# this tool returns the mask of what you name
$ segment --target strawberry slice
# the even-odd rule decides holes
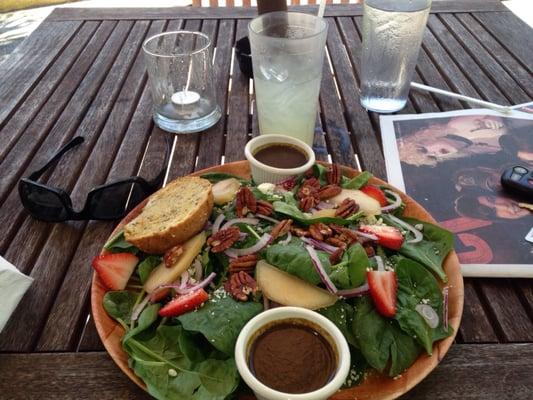
[[[389,203],[384,193],[378,186],[368,184],[363,187],[359,189],[367,195],[373,198],[379,202],[381,207],[386,207]]]
[[[396,304],[397,284],[396,273],[393,271],[367,271],[367,278],[370,294],[379,313],[384,316],[390,318],[394,317],[396,313]]]
[[[188,312],[194,309],[202,304],[207,301],[209,297],[207,293],[202,288],[197,290],[177,297],[172,300],[159,310],[159,315],[162,317],[172,317],[180,315]]]
[[[139,261],[139,259],[134,255],[130,253],[106,253],[93,258],[92,265],[95,270],[106,287],[111,290],[124,290],[130,277]]]
[[[395,227],[384,225],[363,225],[358,228],[363,232],[375,235],[378,238],[377,243],[382,246],[391,249],[395,250],[399,250],[403,243],[404,239],[399,229]]]

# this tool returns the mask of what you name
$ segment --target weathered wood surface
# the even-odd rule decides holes
[[[127,378],[113,363],[106,352],[85,352],[81,353],[56,353],[6,354],[0,356],[0,372],[3,378],[0,382],[0,392],[3,398],[11,400],[55,399],[60,400],[71,400],[74,394],[76,399],[122,400],[131,399],[142,400],[151,398]],[[533,344],[509,344],[505,345],[475,344],[458,344],[452,347],[438,368],[410,392],[402,397],[401,400],[422,399],[452,400],[473,399],[496,400],[504,399],[529,400],[533,391],[533,365],[530,361],[533,357]]]
[[[115,224],[91,221],[48,224],[31,219],[20,205],[16,182],[41,166],[60,147],[78,134],[85,137],[85,143],[68,153],[57,166],[41,180],[71,192],[75,209],[82,206],[88,191],[94,186],[135,174],[150,178],[166,167],[169,179],[214,165],[243,158],[242,147],[250,137],[258,134],[258,121],[250,81],[241,74],[232,52],[235,41],[246,34],[247,19],[255,14],[254,8],[186,9],[102,9],[57,11],[20,46],[12,57],[0,65],[0,217],[0,254],[37,280],[0,336],[0,351],[10,353],[98,351],[103,349],[89,316],[90,262]],[[505,104],[523,103],[533,97],[533,53],[527,39],[532,31],[496,1],[435,1],[416,69],[415,81]],[[431,382],[450,398],[461,397],[452,363],[457,362],[457,371],[476,398],[506,397],[496,378],[496,364],[502,364],[500,372],[518,391],[528,387],[512,379],[520,377],[522,357],[531,357],[531,347],[521,347],[508,342],[533,342],[533,281],[470,279],[465,281],[464,317],[457,339],[459,343],[506,343],[493,346],[463,346],[459,349],[478,349],[490,372],[467,379],[467,369],[479,367],[453,351],[445,364],[412,393],[413,398],[424,398],[423,388]],[[368,169],[381,178],[385,176],[378,115],[366,112],[359,104],[359,64],[361,49],[361,6],[348,5],[328,8],[329,35],[327,43],[328,59],[324,69],[314,146],[318,157]],[[220,122],[200,135],[171,136],[154,126],[150,116],[152,107],[140,45],[151,33],[180,28],[200,30],[212,37],[215,80],[223,116]],[[468,106],[462,102],[413,91],[402,113],[447,111]],[[125,383],[113,390],[106,387],[99,398],[124,398],[140,395]],[[0,355],[0,370],[7,360],[53,360],[52,355]],[[101,362],[101,373],[121,376],[111,363]],[[44,364],[36,363],[37,375],[47,377]],[[76,355],[58,354],[56,360],[75,360]],[[486,357],[491,348],[494,352],[493,369]],[[167,141],[173,151],[164,165]],[[505,348],[509,348],[515,359],[506,357]],[[14,387],[25,384],[24,380],[15,380]],[[70,399],[77,387],[71,386]]]

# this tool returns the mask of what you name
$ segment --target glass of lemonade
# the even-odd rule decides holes
[[[365,0],[363,10],[363,44],[361,60],[361,104],[367,109],[373,111],[387,113],[398,111],[405,106],[407,98],[431,4],[431,0]]]
[[[249,35],[251,46],[255,88],[260,134],[280,134],[295,137],[310,145],[313,143],[314,134],[327,31],[327,24],[325,20],[308,14],[289,12],[272,12],[260,16],[252,20],[249,25]]]

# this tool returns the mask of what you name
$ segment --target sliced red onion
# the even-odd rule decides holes
[[[212,228],[213,224],[208,220],[204,225],[203,229],[204,231],[206,230],[210,230]]]
[[[156,293],[162,290],[169,289],[173,289],[178,294],[186,294],[199,289],[204,288],[210,284],[216,276],[216,273],[212,272],[211,274],[207,276],[204,280],[195,285],[183,288],[179,287],[182,285],[174,284],[161,285],[154,289],[150,295],[154,297]]]
[[[256,253],[269,244],[272,239],[272,235],[265,233],[259,240],[257,243],[250,247],[241,249],[236,249],[232,248],[225,250],[225,254],[229,256],[227,257],[234,258],[241,256],[248,255]]]
[[[239,256],[235,253],[235,249],[230,248],[226,250],[225,249],[224,254],[230,258],[236,258]]]
[[[150,294],[149,294],[145,296],[145,297],[132,311],[131,319],[132,321],[136,321],[148,303],[150,299]]]
[[[381,257],[379,256],[375,256],[373,257],[376,261],[378,269],[378,271],[385,271],[385,269],[383,261]]]
[[[257,218],[263,219],[267,221],[271,222],[275,224],[279,223],[280,221],[274,218],[261,214],[255,214]]]
[[[402,200],[399,194],[398,194],[393,191],[385,189],[384,192],[385,192],[395,198],[395,200],[390,204],[381,208],[382,213],[383,212],[387,212],[392,211],[396,209],[401,206],[402,202]]]
[[[338,290],[329,277],[323,267],[318,255],[313,247],[309,245],[305,247],[308,252],[311,258],[313,264],[322,281],[328,290],[332,293],[337,294]]]
[[[259,223],[259,220],[255,218],[234,218],[225,223],[221,228],[222,229],[226,229],[235,224],[242,223],[250,225],[255,225]]]
[[[367,282],[364,283],[364,284],[356,288],[352,289],[339,290],[336,294],[341,297],[347,298],[358,297],[365,295],[369,293],[369,287]]]
[[[198,259],[195,259],[194,264],[193,262],[194,270],[194,278],[197,282],[201,281],[203,274],[203,267],[201,263]]]
[[[377,241],[378,239],[379,238],[375,235],[363,232],[358,230],[357,232],[356,230],[357,235],[362,237],[373,241]]]
[[[277,186],[281,186],[284,189],[288,191],[292,189],[296,186],[296,179],[295,177],[291,177],[289,178],[284,180],[276,184]]]
[[[214,234],[218,232],[222,223],[225,218],[224,213],[223,215],[222,213],[218,215],[213,224],[212,229],[212,233]]]
[[[242,232],[240,232],[239,235],[238,241],[241,241],[247,238],[248,237],[248,233]]]
[[[179,287],[181,289],[187,288],[186,287],[189,280],[189,274],[187,270],[183,272],[180,278],[181,279]]]
[[[309,245],[313,246],[313,247],[331,254],[338,250],[338,247],[336,247],[322,241],[318,241],[318,240],[312,238],[302,237],[301,240]]]
[[[323,201],[321,201],[317,204],[316,208],[319,210],[327,209],[331,209],[335,207],[335,205],[334,204]]]
[[[447,286],[443,288],[443,325],[446,330],[448,329],[448,307],[449,291],[449,287]]]
[[[405,242],[412,244],[420,242],[423,238],[423,234],[417,229],[413,226],[398,218],[393,215],[389,215],[390,218],[399,225],[403,227],[413,233],[415,237],[414,238],[407,241]]]
[[[290,231],[289,233],[288,231],[286,239],[283,240],[278,242],[278,244],[285,245],[289,244],[292,239],[292,235]]]
[[[428,304],[418,304],[415,308],[415,309],[423,318],[426,322],[430,328],[434,329],[438,327],[439,323],[439,317],[435,310]]]

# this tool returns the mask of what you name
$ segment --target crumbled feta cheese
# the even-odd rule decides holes
[[[275,184],[271,183],[263,183],[259,185],[256,188],[264,194],[269,195],[270,195],[274,194],[275,186]]]
[[[171,367],[168,371],[168,375],[172,377],[176,377],[178,374],[176,370],[172,368]]]
[[[415,224],[414,226],[417,230],[422,231],[424,227],[423,224]]]

